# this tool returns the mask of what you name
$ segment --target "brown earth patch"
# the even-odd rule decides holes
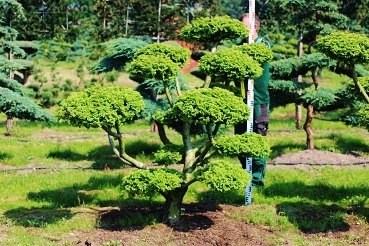
[[[137,227],[127,227],[121,228],[117,227],[93,229],[94,230],[77,230],[72,232],[66,237],[59,242],[63,245],[88,245],[92,246],[103,245],[122,245],[126,246],[145,245],[189,245],[193,246],[232,245],[260,245],[264,246],[275,245],[278,241],[278,245],[298,245],[295,241],[297,236],[308,245],[330,245],[340,242],[340,245],[352,245],[347,241],[351,241],[350,237],[355,237],[354,241],[358,243],[357,245],[368,245],[369,241],[369,228],[367,224],[362,225],[352,216],[348,216],[348,220],[349,228],[343,231],[339,230],[326,232],[309,233],[295,232],[290,235],[282,230],[278,227],[273,227],[248,223],[242,219],[247,211],[244,206],[220,205],[213,203],[200,203],[184,205],[184,213],[179,223],[175,227],[160,223],[153,225]],[[113,220],[125,215],[126,211],[115,212],[110,214],[105,214],[105,219],[108,217]],[[199,204],[203,210],[198,210]],[[312,241],[315,243],[309,244],[308,241]],[[104,216],[101,216],[101,220],[104,220]],[[121,244],[111,244],[119,242]],[[208,210],[204,209],[204,205]]]
[[[274,159],[273,163],[277,165],[280,164],[288,165],[299,164],[305,164],[312,165],[310,164],[323,165],[345,165],[352,164],[350,165],[361,164],[369,164],[369,156],[361,156],[358,154],[353,153],[347,154],[343,154],[326,151],[314,150],[305,150],[295,153],[288,153],[280,156]]]

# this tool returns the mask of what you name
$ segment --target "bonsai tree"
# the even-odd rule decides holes
[[[25,68],[13,59],[13,55],[21,58],[25,56],[25,52],[16,45],[13,41],[17,36],[18,32],[9,26],[8,22],[12,20],[14,13],[17,13],[17,17],[20,18],[25,15],[22,7],[18,2],[11,0],[0,0],[0,5],[4,7],[0,16],[0,48],[4,49],[8,54],[8,57],[0,55],[0,112],[5,113],[7,117],[6,124],[6,135],[10,135],[13,125],[13,118],[46,121],[52,121],[53,119],[52,115],[42,110],[36,103],[26,96],[26,93],[17,81],[13,79],[14,75],[14,71],[19,71]]]
[[[314,70],[318,67],[326,67],[331,66],[336,63],[323,54],[324,53],[316,52],[308,55],[304,54],[300,58],[296,57],[278,60],[271,62],[271,66],[270,70],[272,79],[269,85],[269,90],[271,97],[271,107],[280,106],[284,106],[290,103],[294,103],[297,105],[302,104],[307,110],[305,121],[303,128],[306,133],[306,137],[307,149],[314,150],[312,123],[314,111],[317,111],[329,108],[334,108],[341,107],[337,101],[339,91],[335,90],[331,90],[319,87],[319,83],[314,73],[311,73],[314,87],[313,89],[308,88],[313,84],[302,82],[296,82],[295,79],[298,75],[304,75],[309,71]],[[296,128],[299,124],[296,120]]]
[[[217,154],[232,156],[241,155],[254,157],[267,155],[270,150],[267,140],[259,135],[252,133],[234,136],[220,135],[220,126],[231,125],[247,120],[249,116],[249,110],[240,97],[235,96],[232,92],[219,88],[208,88],[194,89],[186,92],[179,96],[168,111],[162,113],[160,119],[163,124],[179,123],[181,130],[182,146],[178,149],[183,161],[177,161],[181,168],[172,168],[168,165],[162,168],[153,168],[132,158],[125,152],[123,136],[120,129],[126,122],[131,122],[134,117],[143,107],[143,101],[141,96],[133,90],[114,86],[103,87],[97,86],[71,94],[61,105],[57,112],[57,116],[60,121],[65,121],[75,126],[101,128],[107,132],[110,144],[118,158],[128,165],[139,169],[124,177],[122,185],[130,194],[137,195],[158,193],[165,197],[163,220],[169,223],[175,223],[179,220],[183,198],[191,184],[200,181],[208,184],[210,188],[221,191],[243,188],[248,184],[250,179],[249,174],[242,169],[241,165],[237,165],[223,161],[211,161],[212,157]],[[194,143],[190,133],[190,127],[195,121],[206,127],[206,133],[202,140]],[[114,138],[118,143],[118,147],[115,147]]]

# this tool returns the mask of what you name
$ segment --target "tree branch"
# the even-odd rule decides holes
[[[105,127],[107,126],[102,126],[102,129],[110,135],[116,138],[121,138],[121,135],[112,131],[111,128]]]
[[[171,106],[173,106],[173,102],[170,92],[168,84],[165,80],[163,82],[165,90],[165,93],[167,97],[168,101]]]
[[[176,89],[178,96],[181,96],[182,93],[181,92],[180,86],[178,78],[178,75],[177,77],[176,75],[175,80]]]
[[[108,134],[108,137],[110,145],[114,153],[121,161],[130,166],[135,167],[141,169],[147,169],[147,166],[141,162],[138,161],[131,157],[125,153],[120,153],[118,149],[115,147],[114,140],[112,136]]]

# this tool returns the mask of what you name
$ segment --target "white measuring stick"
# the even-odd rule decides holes
[[[247,129],[246,129],[248,133],[252,133],[253,131],[253,122],[254,114],[253,116],[254,102],[254,80],[249,79],[248,81],[247,92],[247,105],[249,106],[250,112],[250,117],[247,122]],[[250,32],[249,36],[248,41],[249,44],[253,43],[256,37],[254,37],[255,27],[255,0],[249,0],[249,22]],[[252,179],[251,178],[250,183],[247,187],[246,185],[245,205],[251,205],[252,199],[252,188],[251,183]],[[252,158],[248,157],[246,159],[246,170],[251,176],[252,174]]]

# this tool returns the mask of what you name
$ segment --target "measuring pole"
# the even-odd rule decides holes
[[[247,129],[246,129],[248,133],[252,133],[253,131],[253,122],[254,114],[253,116],[254,102],[254,80],[250,79],[248,79],[247,94],[247,105],[249,106],[250,112],[250,117],[248,121],[247,122]],[[249,22],[250,32],[249,36],[248,41],[249,44],[253,43],[256,37],[254,37],[255,27],[255,0],[249,0]],[[252,197],[252,191],[251,180],[250,179],[250,183],[247,187],[246,185],[245,205],[251,205]],[[252,158],[248,157],[246,159],[246,170],[251,176],[252,174]]]

